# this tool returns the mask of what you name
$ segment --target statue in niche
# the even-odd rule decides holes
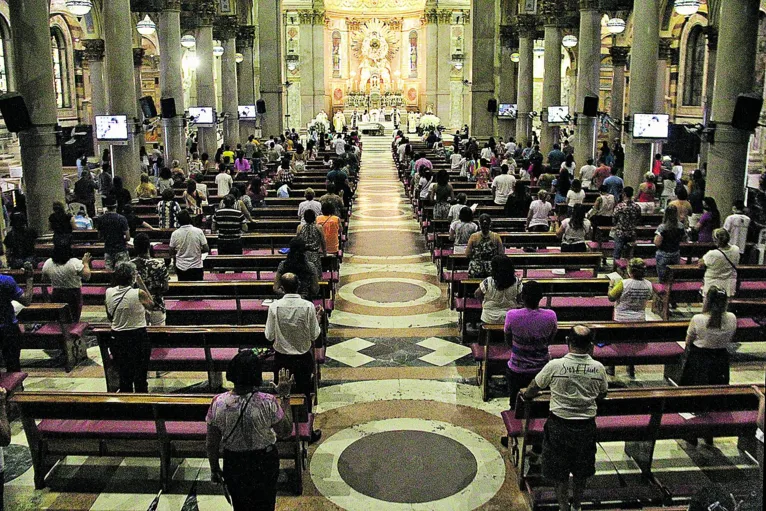
[[[332,54],[333,74],[336,78],[340,76],[341,64],[340,50],[341,38],[339,31],[335,31],[332,35]]]
[[[417,63],[418,58],[417,43],[417,32],[413,30],[410,34],[410,50],[409,54],[410,74],[411,76],[415,76],[417,73]]]

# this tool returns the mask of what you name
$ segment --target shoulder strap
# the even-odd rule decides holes
[[[110,313],[105,303],[105,307],[107,316],[107,319],[111,322],[113,319],[113,317],[116,312],[123,301],[125,299],[127,295],[133,288],[128,288],[119,299],[112,312]]]
[[[736,266],[724,252],[719,248],[716,249],[723,255],[723,256],[733,269],[736,271]]]
[[[241,410],[237,420],[232,428],[223,440],[222,443],[225,444],[228,439],[232,436],[241,422],[243,418],[245,412],[252,398],[256,394],[253,391],[250,396],[245,403]]]

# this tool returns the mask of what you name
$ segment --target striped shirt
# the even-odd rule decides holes
[[[240,210],[229,208],[220,208],[215,213],[213,217],[217,230],[219,240],[240,240],[242,233],[242,226],[246,221],[244,214]]]

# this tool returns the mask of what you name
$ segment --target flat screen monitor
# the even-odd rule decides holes
[[[213,107],[189,107],[189,115],[192,120],[195,124],[202,125],[206,125],[215,124],[215,115]]]
[[[97,140],[104,141],[128,141],[128,128],[127,115],[98,115],[95,118]]]
[[[632,137],[638,139],[664,139],[668,138],[669,130],[669,115],[663,114],[634,114],[633,119]]]
[[[567,118],[569,115],[569,106],[549,106],[547,110],[548,114],[548,123],[555,124],[565,124],[569,122]]]
[[[239,119],[245,119],[243,120],[252,119],[256,119],[256,109],[255,105],[240,105],[238,108]]]
[[[498,110],[498,117],[504,118],[515,119],[517,116],[517,111],[518,109],[517,104],[510,104],[500,103]]]

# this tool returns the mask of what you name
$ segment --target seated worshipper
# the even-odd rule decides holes
[[[159,171],[159,176],[157,182],[157,189],[159,194],[161,195],[167,190],[173,190],[173,183],[172,174],[169,168],[164,167]]]
[[[179,228],[178,216],[181,212],[181,208],[175,199],[175,195],[173,189],[166,189],[161,194],[161,198],[157,205],[157,211],[159,218],[159,228],[164,229]]]
[[[203,231],[191,224],[191,218],[187,211],[182,211],[178,216],[179,228],[172,233],[170,240],[170,257],[175,260],[176,275],[179,281],[202,281],[204,275],[202,254],[209,252],[208,242]]]
[[[319,277],[322,271],[321,267],[317,269],[308,259],[306,253],[306,245],[303,239],[297,237],[292,239],[289,245],[289,251],[286,258],[279,263],[275,277],[274,287],[273,285],[274,292],[281,296],[285,294],[282,284],[281,278],[284,274],[289,273],[295,274],[298,278],[298,288],[297,292],[305,299],[310,299],[319,295]]]
[[[288,184],[286,183],[280,186],[277,190],[276,195],[277,198],[289,198],[291,189],[290,189]]]
[[[507,164],[501,166],[501,173],[492,180],[493,202],[497,205],[505,205],[510,197],[513,193],[516,181],[515,177],[509,173],[510,168]]]
[[[57,201],[52,203],[52,212],[48,219],[49,226],[53,234],[53,239],[54,243],[58,241],[65,243],[71,243],[71,236],[74,225],[74,218],[65,208],[64,203]]]
[[[584,205],[580,204],[575,206],[571,217],[564,219],[556,233],[561,240],[561,252],[587,252],[586,240],[590,233],[591,229],[591,224],[589,220],[585,218],[586,209]]]
[[[73,323],[79,322],[81,315],[83,303],[82,294],[82,281],[89,281],[91,274],[90,264],[91,258],[91,253],[85,253],[81,260],[73,257],[70,243],[59,241],[54,243],[52,258],[47,259],[42,268],[42,274],[45,280],[50,281],[52,286],[51,301],[55,303],[65,303],[69,305]]]
[[[342,222],[339,217],[335,215],[335,210],[331,202],[324,202],[322,205],[322,215],[316,219],[317,226],[322,229],[324,235],[326,246],[326,250],[328,254],[338,254],[340,250],[340,243],[343,229]],[[301,229],[301,225],[297,228]]]
[[[528,191],[528,181],[517,180],[515,184],[514,193],[509,197],[504,209],[504,215],[508,218],[523,218],[527,216],[532,202],[532,198]]]
[[[747,236],[749,227],[751,220],[745,213],[745,208],[744,201],[740,199],[735,201],[732,207],[732,213],[726,219],[724,223],[724,228],[730,233],[731,243],[739,247],[740,255],[745,254]]]
[[[541,285],[535,281],[526,281],[523,286],[520,296],[523,307],[516,309],[510,309],[507,313],[504,324],[504,328],[506,343],[512,346],[512,350],[506,374],[511,409],[515,408],[517,395],[520,389],[527,387],[537,374],[546,364],[550,359],[548,347],[556,335],[558,324],[556,314],[553,310],[538,308],[543,296]]]
[[[458,220],[461,211],[463,207],[466,207],[467,199],[467,195],[462,192],[457,194],[456,199],[456,203],[451,206],[448,215],[447,219],[449,220],[450,224]]]
[[[121,262],[116,267],[113,277],[115,286],[107,289],[105,301],[106,313],[111,325],[112,342],[109,348],[119,373],[119,392],[124,393],[148,393],[147,374],[151,348],[147,334],[146,312],[154,307],[153,297],[147,291],[133,264],[129,262]],[[133,288],[134,284],[138,284],[138,288]]]
[[[250,162],[244,155],[244,151],[238,151],[237,156],[234,162],[234,167],[237,172],[250,172],[251,168]]]
[[[169,279],[168,270],[164,261],[160,259],[155,259],[150,256],[151,245],[149,237],[144,233],[138,233],[134,239],[134,246],[137,256],[130,261],[136,266],[137,273],[141,278],[153,299],[154,306],[147,311],[147,323],[151,326],[165,326],[166,312],[164,300],[164,294],[169,290]]]
[[[471,236],[480,229],[473,220],[473,209],[463,206],[460,212],[459,219],[450,224],[449,235],[450,240],[453,241],[453,254],[465,254],[468,242]]]
[[[691,229],[698,234],[697,240],[701,243],[710,242],[714,241],[713,236],[714,230],[721,227],[721,216],[714,198],[710,197],[706,197],[702,200],[703,212],[696,224]]]
[[[305,222],[304,221],[304,216],[306,211],[310,209],[315,213],[315,217],[321,215],[321,203],[315,199],[315,193],[313,189],[309,187],[305,191],[305,200],[300,203],[298,207],[298,218],[301,219],[301,223]]]
[[[322,256],[326,254],[326,242],[323,229],[316,225],[316,216],[313,209],[306,209],[304,215],[302,223],[298,226],[296,237],[304,241],[306,249],[306,258],[317,270],[317,274],[321,273],[322,266],[321,261]]]
[[[547,232],[550,230],[549,223],[549,216],[553,208],[552,204],[548,201],[548,195],[547,191],[541,188],[537,194],[537,199],[530,204],[527,216],[526,229],[529,232]]]
[[[116,212],[117,204],[113,198],[106,198],[104,205],[106,212],[95,219],[95,227],[98,229],[100,237],[104,240],[105,250],[105,266],[107,270],[114,270],[119,263],[129,261],[129,256],[127,242],[130,238],[129,224],[124,216]]]
[[[699,266],[705,269],[702,294],[706,295],[711,287],[715,286],[724,291],[727,295],[731,297],[735,296],[737,288],[737,275],[736,266],[740,260],[740,249],[735,245],[730,245],[730,234],[726,229],[720,228],[714,231],[714,237],[716,244],[716,248],[707,252],[699,262]]]
[[[149,181],[149,176],[146,174],[141,174],[140,179],[140,184],[136,187],[135,194],[139,200],[144,199],[151,199],[157,196],[157,190],[155,186]]]
[[[285,294],[270,305],[265,330],[265,337],[274,344],[274,365],[275,371],[286,369],[295,377],[296,391],[306,395],[306,403],[310,413],[312,407],[314,388],[313,380],[316,376],[316,365],[313,344],[322,335],[314,304],[297,293],[301,283],[296,275],[288,272],[281,276],[281,287]],[[321,430],[312,431],[311,441],[316,442],[321,436]]]
[[[639,184],[637,202],[643,214],[649,214],[654,212],[656,205],[657,188],[654,182],[655,177],[653,173],[649,172],[645,175],[645,180],[640,186]]]
[[[25,262],[31,263],[36,268],[35,243],[38,235],[36,231],[28,227],[26,217],[23,212],[17,211],[11,214],[10,221],[11,230],[7,234],[3,242],[5,246],[8,265],[11,269],[19,269],[23,267]]]
[[[491,272],[491,262],[493,258],[498,255],[504,255],[505,251],[502,239],[497,233],[491,231],[491,217],[485,213],[479,216],[479,225],[481,230],[471,235],[468,241],[465,254],[469,259],[468,273],[470,278],[484,278],[489,276]]]
[[[436,183],[431,184],[429,191],[429,198],[434,207],[433,212],[433,219],[438,220],[447,219],[450,211],[450,201],[454,200],[455,196],[453,188],[449,183],[449,172],[445,169],[440,169],[437,174],[436,179]]]
[[[268,192],[260,177],[253,177],[253,178],[248,186],[246,193],[250,198],[252,208],[259,208],[265,206],[265,199]]]
[[[678,211],[676,207],[672,205],[668,205],[665,210],[663,223],[660,225],[655,233],[654,244],[657,248],[656,253],[656,265],[659,282],[666,282],[667,267],[671,265],[675,265],[680,263],[680,243],[687,240],[687,236],[684,226],[678,219]]]
[[[336,192],[336,186],[334,182],[327,183],[327,185],[325,194],[318,199],[321,205],[328,203],[333,206],[334,214],[341,218],[345,218],[347,211],[346,213],[343,200]]]
[[[517,307],[519,297],[522,287],[522,281],[516,277],[513,261],[506,256],[494,256],[491,263],[492,269],[492,275],[483,280],[475,293],[475,297],[482,301],[482,307],[481,322],[488,324],[504,324],[508,310]]]
[[[93,229],[93,220],[88,216],[88,212],[84,206],[81,206],[74,218],[75,226],[75,230],[89,230]]]
[[[228,365],[225,378],[234,385],[233,390],[214,396],[207,414],[207,454],[213,483],[225,483],[235,511],[266,510],[273,511],[276,505],[277,485],[279,474],[279,455],[276,444],[277,439],[287,440],[291,435],[293,426],[290,392],[294,379],[286,370],[277,372],[276,396],[257,391],[263,384],[261,363],[258,355],[247,349],[237,353]],[[223,453],[223,471],[220,466],[221,453]]]
[[[596,429],[597,402],[606,397],[608,389],[606,372],[603,365],[592,358],[593,332],[582,324],[572,328],[567,338],[569,352],[565,357],[549,361],[531,382],[524,394],[524,400],[532,400],[544,389],[550,387],[550,414],[545,424],[542,454],[542,478],[555,483],[555,491],[560,511],[581,510],[583,494],[587,484],[587,479],[595,474],[595,462],[597,446]],[[569,476],[573,476],[571,509],[569,501]]]
[[[248,224],[244,214],[239,209],[235,208],[236,200],[234,196],[230,194],[223,197],[224,207],[217,209],[212,218],[212,231],[218,233],[217,245],[218,255],[241,255],[243,252],[242,233],[248,231]]]

